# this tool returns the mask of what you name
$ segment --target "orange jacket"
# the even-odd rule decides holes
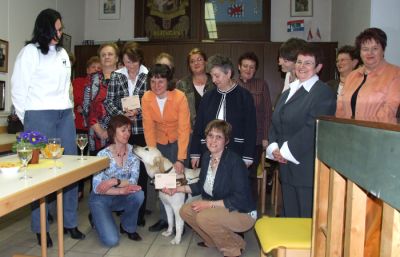
[[[142,98],[142,110],[144,134],[147,146],[156,147],[157,143],[164,145],[178,141],[178,153],[177,160],[183,160],[187,158],[187,151],[191,129],[190,122],[190,116],[188,104],[185,94],[177,89],[171,91],[167,91],[167,97],[162,116],[155,94],[151,91],[147,91]]]
[[[366,120],[384,122],[396,122],[396,113],[400,103],[400,67],[390,64],[385,61],[383,61],[381,65],[369,73],[365,82],[359,92],[356,104],[356,110],[355,119],[362,120]],[[352,113],[351,106],[351,98],[355,91],[360,85],[364,77],[364,67],[360,67],[350,73],[346,79],[341,95],[338,95],[336,114],[337,117],[347,118],[351,118]]]

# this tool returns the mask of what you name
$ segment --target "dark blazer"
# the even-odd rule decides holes
[[[222,92],[216,87],[206,92],[201,101],[197,114],[195,125],[192,136],[190,154],[191,158],[199,158],[207,149],[205,143],[206,136],[205,138],[204,130],[209,122],[217,118],[218,111],[221,106],[221,101],[225,96],[226,102],[226,121],[230,123],[232,127],[231,137],[227,147],[241,156],[243,160],[249,160],[253,162],[256,143],[256,111],[252,95],[248,90],[238,85],[236,85],[227,92]]]
[[[192,75],[188,75],[182,79],[177,82],[176,87],[178,89],[184,92],[187,98],[189,106],[190,113],[191,127],[194,128],[196,117],[196,113],[198,108],[196,100],[196,93],[198,94],[193,83],[193,79]],[[204,93],[210,90],[216,86],[213,84],[211,76],[207,73],[207,81],[204,88]]]
[[[190,185],[193,195],[197,195],[201,194],[203,199],[216,200],[223,200],[225,207],[232,211],[237,211],[243,213],[248,213],[256,209],[256,205],[252,197],[249,179],[249,172],[240,156],[228,149],[225,149],[221,157],[217,170],[213,190],[213,196],[208,195],[203,189],[204,183],[206,178],[210,160],[210,152],[207,152],[203,155],[200,174],[198,182]]]
[[[308,93],[303,86],[285,103],[290,90],[283,92],[275,108],[272,118],[272,125],[269,131],[269,143],[277,142],[280,148],[285,141],[288,141],[288,146],[292,154],[301,164],[298,165],[288,161],[287,164],[280,164],[280,178],[282,182],[295,186],[303,186],[312,187],[314,178],[314,162],[316,117],[323,115],[334,115],[336,108],[336,96],[332,89],[322,81],[318,80]]]
[[[329,80],[331,81],[327,81],[326,84],[331,87],[331,88],[337,96],[337,93],[340,82],[339,80]]]

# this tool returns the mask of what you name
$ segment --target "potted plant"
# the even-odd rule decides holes
[[[12,149],[15,153],[16,152],[17,146],[22,143],[27,143],[31,144],[33,149],[32,154],[32,158],[30,162],[28,162],[33,164],[39,162],[39,158],[40,150],[44,148],[46,145],[48,140],[46,136],[37,131],[34,131],[28,130],[17,134],[16,141],[13,146]]]

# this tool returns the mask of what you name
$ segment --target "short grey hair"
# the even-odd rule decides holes
[[[234,74],[234,69],[233,64],[230,58],[228,57],[223,56],[219,54],[216,54],[208,58],[207,67],[207,72],[210,73],[211,69],[215,68],[216,67],[220,68],[226,74],[229,72],[227,71],[231,71],[231,78],[233,78]]]

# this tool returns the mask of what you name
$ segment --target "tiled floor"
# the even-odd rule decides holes
[[[196,245],[201,239],[187,227],[180,245],[171,245],[169,242],[173,237],[167,238],[161,235],[161,233],[148,232],[148,226],[153,224],[158,218],[158,213],[155,193],[150,193],[148,201],[148,209],[152,210],[152,214],[146,216],[146,227],[139,227],[138,232],[143,238],[142,242],[137,242],[129,240],[126,235],[122,235],[120,243],[117,247],[112,248],[108,248],[101,245],[97,237],[96,231],[90,227],[88,219],[87,192],[84,199],[79,203],[79,229],[86,234],[86,238],[80,241],[72,239],[68,236],[64,237],[65,257],[99,257],[103,256],[112,257],[202,257],[219,257],[223,255],[214,248],[204,248]],[[6,216],[0,218],[0,257],[10,257],[17,253],[38,256],[40,256],[41,252],[40,248],[36,243],[36,237],[30,230],[30,211],[29,207],[24,207]],[[253,229],[245,234],[245,239],[248,245],[242,255],[244,257],[250,257],[259,256],[259,246]],[[50,229],[50,233],[53,240],[54,246],[48,250],[48,257],[57,256],[56,224],[52,224]],[[153,188],[149,186],[149,192],[154,192]]]

